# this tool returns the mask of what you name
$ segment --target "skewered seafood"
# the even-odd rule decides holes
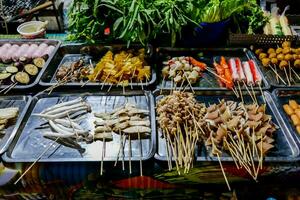
[[[52,139],[55,138],[59,138],[60,143],[70,147],[75,147],[81,152],[82,152],[82,148],[78,148],[76,147],[80,144],[75,145],[74,142],[82,141],[89,142],[92,140],[92,136],[88,130],[84,130],[75,120],[72,120],[70,116],[82,111],[86,113],[90,111],[90,105],[85,102],[81,97],[80,97],[73,100],[54,105],[54,106],[47,108],[40,113],[34,113],[33,116],[38,116],[45,119],[49,125],[51,131],[47,130],[40,133],[46,138]],[[74,139],[76,140],[70,143],[70,139]]]
[[[195,83],[199,80],[202,73],[206,68],[206,64],[203,63],[198,61],[191,57],[188,57],[182,56],[180,57],[174,57],[169,60],[164,62],[164,66],[162,70],[162,75],[164,79],[171,79],[175,84],[182,83],[186,81],[190,84],[194,84]]]
[[[206,145],[211,147],[211,151],[212,155],[217,155],[221,154],[223,150],[230,153],[236,163],[238,162],[240,166],[244,167],[253,178],[256,179],[258,171],[255,167],[254,162],[254,158],[258,159],[261,166],[263,158],[274,146],[272,143],[274,142],[273,135],[277,128],[275,124],[271,121],[272,117],[266,114],[266,104],[260,105],[252,104],[246,105],[232,101],[221,100],[219,104],[215,104],[211,105],[207,108],[207,112],[205,116],[205,120],[207,124],[205,131],[207,135]]]
[[[180,168],[184,167],[184,173],[187,173],[189,170],[193,161],[194,148],[198,140],[202,141],[201,140],[202,137],[201,132],[203,133],[201,128],[204,124],[203,118],[206,111],[205,104],[198,104],[192,93],[188,93],[176,91],[175,90],[172,94],[164,97],[158,101],[156,110],[158,115],[157,120],[164,137],[167,142],[167,146],[172,149],[172,153],[175,160],[178,173],[180,174]],[[169,158],[169,151],[168,156]]]
[[[133,105],[128,103],[121,107],[117,108],[111,112],[107,113],[94,113],[96,120],[94,121],[95,127],[95,136],[97,135],[96,139],[100,138],[101,139],[105,138],[111,140],[113,135],[111,134],[116,133],[128,135],[129,133],[134,139],[135,135],[139,133],[145,136],[149,135],[151,132],[151,127],[149,118],[148,120],[149,111],[137,108]],[[99,136],[104,133],[103,137]]]
[[[283,108],[286,113],[290,118],[292,122],[295,127],[298,134],[300,134],[300,105],[294,100],[289,100],[288,104],[284,104],[283,107]]]
[[[92,74],[94,69],[93,68],[90,64],[85,64],[85,62],[81,57],[80,59],[74,62],[67,62],[62,65],[58,70],[56,74],[56,79],[59,81],[63,80],[66,81],[75,82],[79,82],[83,80],[86,80],[88,75]]]

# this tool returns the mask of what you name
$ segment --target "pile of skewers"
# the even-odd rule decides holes
[[[205,130],[207,134],[206,146],[210,146],[212,155],[217,156],[220,163],[220,158],[219,158],[223,151],[229,152],[235,163],[238,169],[243,168],[256,180],[260,169],[262,169],[262,164],[264,156],[274,147],[273,142],[274,142],[273,135],[277,128],[275,124],[272,121],[272,117],[266,114],[266,105],[248,104],[239,103],[232,101],[221,100],[219,104],[212,104],[207,108],[207,112],[204,118],[207,123]],[[255,157],[258,161],[258,165],[256,168],[254,161]]]
[[[293,48],[291,47],[291,43],[287,41],[283,42],[281,47],[274,48],[270,48],[265,51],[265,50],[260,48],[255,50],[255,53],[258,57],[262,63],[263,67],[269,68],[275,73],[277,82],[278,84],[280,81],[285,85],[289,85],[289,86],[293,83],[291,82],[296,82],[293,77],[296,77],[296,79],[300,80],[300,76],[299,75],[295,70],[300,68],[300,48]],[[283,70],[285,75],[285,79],[278,73],[278,68],[280,69],[279,70]],[[294,74],[294,76],[291,75]]]
[[[5,129],[9,126],[15,123],[17,118],[19,114],[19,108],[17,107],[10,107],[8,108],[4,108],[0,109],[0,141],[5,133]]]
[[[140,170],[141,176],[143,175],[142,170],[142,145],[141,138],[147,138],[151,133],[151,127],[149,117],[149,110],[139,109],[135,105],[127,103],[125,105],[115,109],[111,112],[97,113],[93,113],[96,119],[94,122],[95,126],[94,133],[94,140],[103,140],[103,146],[101,160],[101,168],[100,173],[102,176],[103,168],[103,159],[105,156],[105,142],[113,140],[113,134],[119,134],[120,138],[120,146],[119,150],[115,164],[116,165],[121,151],[122,153],[122,169],[125,170],[124,163],[124,148],[126,143],[126,139],[128,138],[129,144],[129,170],[130,174],[132,173],[131,164],[131,139],[139,139],[140,155]]]
[[[82,154],[85,150],[77,143],[81,141],[90,142],[92,141],[92,136],[89,131],[84,129],[77,121],[79,120],[78,117],[79,115],[83,115],[91,111],[90,105],[85,102],[81,97],[80,97],[73,100],[57,104],[51,107],[47,108],[40,113],[34,113],[33,116],[37,116],[42,118],[47,121],[38,129],[47,129],[41,133],[44,137],[55,141],[68,147],[77,149]]]
[[[175,84],[175,87],[179,84],[183,85],[185,82],[191,85],[195,83],[200,79],[202,72],[202,71],[206,70],[207,67],[205,63],[200,62],[196,60],[192,57],[188,57],[183,56],[179,57],[174,57],[170,59],[167,61],[163,62],[164,66],[162,70],[163,81],[169,79]]]
[[[178,174],[181,174],[181,169],[184,169],[183,173],[188,173],[193,164],[194,158],[194,149],[198,141],[201,141],[201,137],[204,133],[202,129],[203,125],[202,120],[206,111],[205,104],[198,104],[192,93],[189,93],[177,91],[173,91],[173,93],[169,95],[164,97],[158,101],[156,110],[158,115],[157,120],[162,134],[166,141],[167,152],[168,166],[170,171],[172,168],[172,159],[175,159],[176,167]]]
[[[132,50],[124,51],[115,54],[109,50],[96,65],[92,74],[88,76],[89,81],[95,82],[99,82],[110,85],[118,85],[127,86],[131,83],[141,83],[146,82],[150,80],[151,72],[150,66],[148,66],[145,60],[145,49],[141,49],[136,52]]]
[[[69,62],[63,63],[63,65],[59,67],[59,68],[55,76],[57,81],[66,82],[80,82],[86,80],[88,75],[92,74],[94,69],[92,64],[91,63],[91,59],[89,64],[85,64],[85,62],[83,58],[81,58],[78,60],[73,62]]]
[[[300,105],[294,100],[289,100],[288,104],[285,104],[284,103],[283,108],[286,113],[290,118],[293,124],[296,128],[297,133],[300,134]]]
[[[229,58],[227,62],[224,56],[221,56],[219,64],[216,62],[216,58],[213,64],[219,77],[219,81],[221,86],[233,91],[237,97],[240,97],[244,102],[241,87],[241,83],[246,88],[249,94],[253,101],[253,102],[258,103],[254,92],[253,86],[258,86],[263,94],[261,86],[262,82],[262,77],[259,71],[256,63],[251,59],[250,60],[241,62],[240,58]],[[252,92],[249,90],[248,86],[251,88]],[[238,86],[238,90],[236,89],[236,85]]]

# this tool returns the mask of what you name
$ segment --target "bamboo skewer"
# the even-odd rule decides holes
[[[132,170],[131,159],[132,154],[131,139],[131,135],[129,134],[128,138],[129,136],[129,173],[132,174]]]
[[[277,73],[277,67],[278,66],[274,65],[274,72],[276,75],[276,79],[278,84],[279,83],[279,79],[277,79],[281,76]],[[272,68],[271,67],[271,69],[272,69]]]
[[[279,78],[286,86],[287,84],[286,83],[282,78],[277,72],[270,64],[269,66],[274,73],[276,74],[276,78]],[[278,82],[279,82],[279,81],[278,80]]]
[[[231,191],[231,187],[230,186],[226,175],[222,164],[218,153],[217,155],[218,161],[220,165],[222,172],[223,175],[227,186],[229,191]]]
[[[52,146],[54,144],[55,144],[60,137],[57,137],[56,140],[55,140],[44,150],[32,164],[25,170],[22,174],[14,183],[16,185],[29,171],[42,157]]]
[[[165,139],[167,155],[168,165],[168,169],[170,172],[172,168],[171,167],[170,162],[169,147],[166,137],[165,133],[166,132],[162,131],[164,139]]]
[[[256,102],[250,91],[245,82],[243,82],[245,87],[246,87],[246,89],[249,94],[249,95],[254,103],[255,102]]]
[[[121,135],[122,141],[122,170],[125,171],[125,159],[124,161],[125,157],[125,153],[124,150],[126,142],[126,136],[125,138],[124,134]]]
[[[244,103],[243,95],[241,90],[240,83],[241,82],[237,81],[238,86],[241,98],[243,105]]]
[[[255,103],[258,104],[258,102],[253,88],[253,87],[252,83],[250,86],[252,91],[253,97],[254,95]]]
[[[138,131],[138,136],[140,151],[140,160],[139,158],[140,166],[140,176],[143,176],[143,171],[142,158],[143,154],[142,147],[142,142],[140,137],[140,133]]]
[[[291,85],[287,72],[285,67],[283,68],[287,79],[288,85],[288,86],[292,86]]]
[[[291,70],[298,79],[300,80],[300,77],[297,73],[292,67]]]
[[[100,174],[102,177],[103,173],[103,162],[104,158],[105,144],[105,136],[103,139],[102,149],[101,162]]]

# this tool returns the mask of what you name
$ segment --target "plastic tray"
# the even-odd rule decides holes
[[[285,124],[292,134],[295,139],[298,143],[299,147],[300,145],[300,136],[293,125],[291,120],[289,116],[287,115],[283,109],[283,105],[288,103],[289,100],[293,99],[300,103],[300,89],[286,88],[277,88],[279,89],[275,89],[272,94],[276,105],[279,111],[280,115],[279,115],[285,123]]]
[[[248,60],[250,50],[242,48],[200,48],[202,49],[194,48],[176,48],[162,47],[157,49],[157,69],[160,73],[164,65],[163,66],[163,61],[165,61],[172,57],[183,56],[191,56],[198,60],[206,63],[208,67],[214,69],[213,65],[213,61],[214,57],[223,56],[226,58],[233,57],[239,57],[243,61]],[[220,87],[217,77],[209,72],[205,71],[202,76],[198,82],[192,85],[194,90],[222,90],[227,91],[228,89],[224,87]],[[167,89],[171,89],[172,85],[172,80],[164,80],[158,72],[158,77],[159,83],[158,88]],[[266,90],[270,88],[270,86],[263,76],[262,90]],[[246,89],[241,83],[241,90],[246,90]],[[254,87],[254,90],[260,90],[259,87]]]
[[[254,52],[250,51],[249,50],[249,54],[250,54],[252,59],[259,63],[260,70],[263,72],[265,78],[270,85],[277,88],[281,88],[283,87],[288,88],[286,87],[292,88],[296,88],[300,87],[300,80],[292,74],[296,83],[291,84],[291,86],[285,85],[279,80],[281,82],[277,83],[276,78],[276,74],[269,68],[263,67],[262,63],[259,60],[256,56]],[[277,72],[282,78],[288,84],[285,73],[283,70],[279,70],[279,67],[277,67]],[[297,72],[298,76],[300,74],[300,70],[295,68],[292,68]],[[288,73],[289,73],[288,69],[287,72]],[[263,49],[265,47],[264,45]],[[268,47],[273,47],[271,46],[270,46]]]
[[[150,138],[141,139],[143,150],[141,159],[144,160],[150,159],[155,153],[155,129],[154,102],[153,96],[149,92],[141,93],[137,92],[121,96],[119,94],[113,93],[109,96],[99,93],[84,93],[80,94],[76,93],[54,93],[50,96],[43,94],[33,98],[32,103],[27,113],[22,122],[22,125],[17,132],[17,135],[11,146],[3,157],[3,160],[10,162],[34,162],[38,157],[53,141],[45,138],[40,133],[41,129],[35,129],[45,122],[44,120],[36,116],[32,116],[32,113],[40,113],[45,107],[49,107],[55,104],[61,100],[64,101],[70,100],[80,96],[84,98],[92,106],[92,112],[99,112],[110,111],[114,108],[124,105],[125,99],[130,103],[134,103],[140,108],[149,109],[150,113],[149,120],[150,118],[152,132]],[[74,149],[55,143],[53,145],[42,157],[38,162],[68,162],[101,161],[102,150],[103,141],[96,141],[90,144],[87,144],[83,142],[79,142],[81,147],[85,148],[85,152],[81,155],[78,150]],[[104,161],[116,161],[118,152],[120,145],[120,136],[115,134],[112,141],[107,141]],[[140,144],[138,140],[132,140],[131,139],[132,155],[131,160],[140,160]],[[94,118],[93,113],[88,113],[81,124],[85,129],[92,130],[94,126],[93,124]],[[129,143],[127,139],[124,151],[124,160],[129,160]],[[122,159],[121,155],[119,159]]]
[[[27,89],[32,87],[38,84],[42,75],[46,69],[53,58],[53,57],[58,49],[59,49],[61,42],[57,40],[43,39],[32,39],[28,40],[24,39],[1,39],[0,42],[0,46],[5,43],[18,44],[18,45],[26,43],[31,44],[35,44],[46,43],[49,45],[54,45],[55,47],[55,48],[49,56],[44,66],[34,78],[32,78],[30,83],[26,85],[17,84],[13,89]],[[4,84],[0,84],[0,89],[5,88],[9,85]]]
[[[4,153],[7,149],[15,136],[18,129],[21,124],[22,119],[23,119],[30,104],[32,97],[30,96],[20,96],[16,95],[14,96],[0,96],[0,108],[14,107],[18,107],[19,109],[19,114],[15,124],[14,125],[10,126],[6,129],[5,130],[6,133],[3,138],[0,139],[0,154]]]
[[[142,88],[146,88],[155,83],[156,79],[156,75],[155,71],[153,67],[152,58],[153,51],[152,46],[143,47],[139,45],[131,45],[130,48],[127,48],[126,45],[112,45],[108,46],[102,45],[95,45],[90,47],[97,49],[97,50],[93,52],[89,51],[83,51],[82,48],[88,49],[89,46],[82,44],[70,44],[66,45],[62,45],[59,49],[50,63],[48,67],[42,76],[39,84],[43,86],[47,86],[47,87],[55,85],[57,82],[55,78],[56,73],[59,67],[67,61],[71,61],[78,60],[82,55],[88,60],[92,57],[92,63],[95,65],[108,50],[111,50],[113,52],[118,52],[122,50],[131,49],[136,49],[145,48],[146,55],[146,59],[147,63],[151,66],[151,76],[149,82],[137,83],[129,83],[128,87],[132,87],[140,89]],[[84,82],[69,82],[59,87],[67,87],[80,88]],[[104,87],[107,88],[111,85],[97,82],[88,82],[84,87],[100,87],[104,84]],[[117,88],[114,85],[113,88]]]
[[[275,133],[275,139],[274,148],[269,152],[265,158],[265,161],[270,162],[288,162],[295,161],[300,159],[299,154],[299,148],[295,141],[290,132],[278,116],[279,114],[269,92],[264,92],[266,98],[267,104],[267,113],[272,115],[272,120],[280,127]],[[232,92],[220,91],[219,92],[213,91],[196,91],[195,95],[196,99],[200,102],[204,102],[208,107],[208,104],[218,103],[220,99],[239,101]],[[162,135],[158,125],[157,126],[158,130],[157,149],[157,153],[155,154],[155,158],[162,161],[167,161],[166,148],[165,144],[166,144],[165,140],[161,137]],[[197,161],[218,161],[217,157],[211,156],[209,150],[206,150],[205,145],[198,145],[195,149],[195,156]],[[225,152],[223,152],[221,158],[220,156],[221,161],[233,161],[232,157]],[[162,97],[162,95],[169,94],[169,91],[163,91],[161,96],[159,91],[155,91],[156,101]],[[244,99],[245,103],[252,103],[251,98],[248,96],[244,95]],[[258,92],[257,97],[259,102],[261,103],[264,101]]]

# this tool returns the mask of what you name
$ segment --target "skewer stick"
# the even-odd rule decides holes
[[[300,80],[300,77],[295,70],[291,67],[291,70],[298,79]]]
[[[260,83],[258,83],[258,86],[260,90],[264,103],[266,103],[266,101],[265,96]]]
[[[192,91],[192,93],[195,93],[193,89],[192,85],[187,76],[185,72],[184,71],[184,76],[185,76],[188,83]]]
[[[288,62],[289,70],[289,79],[294,82],[295,82],[292,77],[291,68],[290,61]]]
[[[285,66],[284,68],[283,68],[287,79],[288,85],[289,86],[291,86],[290,80],[287,73]]]
[[[237,91],[233,86],[231,89],[237,98],[239,98],[239,95]]]
[[[108,88],[107,92],[111,92],[110,91],[113,85],[113,83],[111,83],[109,89]]]
[[[258,104],[258,102],[253,88],[253,87],[252,83],[250,86],[252,91],[253,97],[254,95],[255,103]]]
[[[123,133],[122,135],[121,133],[122,141],[122,169],[124,172],[125,168],[125,163],[124,158],[125,160],[125,154],[124,150],[126,142],[126,138]]]
[[[61,137],[57,137],[48,147],[44,150],[32,164],[26,169],[23,173],[14,183],[16,185],[29,171],[42,157],[52,146],[53,144],[57,142],[57,140]]]
[[[114,167],[116,167],[119,157],[120,153],[121,153],[122,143],[122,141],[123,143],[122,138],[119,130],[120,140],[119,149],[117,155],[116,160],[114,164]]]
[[[245,87],[247,91],[253,102],[255,102],[255,100],[252,95],[248,87],[244,81],[243,82]]]
[[[131,136],[129,133],[129,173],[132,174],[131,157],[132,155],[131,140]]]
[[[165,76],[163,76],[163,78],[160,91],[160,96],[162,93],[162,91],[165,79]]]
[[[277,72],[270,64],[269,66],[274,73],[276,74],[276,78],[279,78],[286,86],[287,84],[286,83],[282,78]],[[279,82],[279,81],[278,80],[278,82]]]
[[[278,73],[277,72],[277,67],[278,66],[274,65],[274,70],[276,71],[274,71],[276,75],[277,84],[278,82],[279,84],[279,79],[278,78],[280,77]]]
[[[222,171],[225,181],[229,191],[231,191],[231,187],[230,186],[226,175],[223,167],[218,153],[217,152],[217,157]]]
[[[238,87],[240,94],[241,99],[243,104],[244,104],[243,94],[242,93],[239,81],[237,81]]]
[[[169,148],[166,137],[165,133],[162,129],[163,136],[165,140],[167,153],[168,166],[168,170],[171,171],[171,167],[170,163],[171,159],[170,161],[169,150]]]
[[[220,79],[225,82],[228,83],[228,81],[216,73],[210,69],[206,68],[206,70],[212,74]]]
[[[140,150],[140,161],[139,159],[140,163],[140,176],[143,176],[143,172],[142,159],[143,154],[142,149],[142,142],[140,137],[140,133],[138,131],[138,138],[139,142],[140,146],[139,144]]]
[[[143,83],[144,82],[140,81],[141,82],[141,86],[142,90],[144,90]]]
[[[111,73],[110,71],[104,80],[103,83],[101,87],[101,91],[102,90],[106,82],[106,81],[110,75]],[[100,80],[99,79],[99,81],[100,81]]]
[[[167,131],[167,140],[169,141],[171,148],[173,156],[174,154],[174,158],[176,166],[176,168],[179,176],[180,174],[179,165],[178,164],[177,155],[175,149],[175,148],[170,137],[170,135],[168,129],[166,129]]]
[[[101,163],[100,175],[102,176],[103,174],[103,162],[104,158],[105,144],[105,136],[103,139],[102,148]]]
[[[90,80],[88,80],[82,84],[81,87],[81,88],[85,86],[86,84],[90,82]]]

